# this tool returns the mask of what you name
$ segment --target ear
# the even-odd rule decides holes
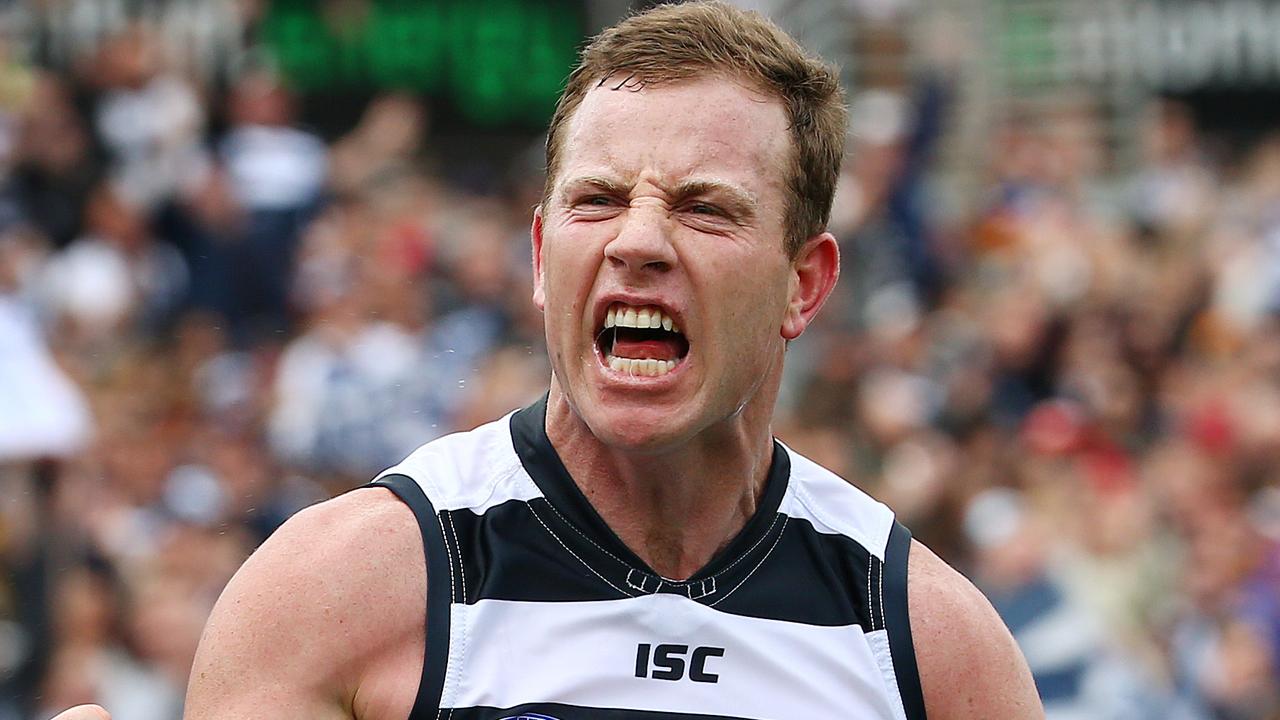
[[[788,341],[800,336],[819,311],[831,293],[839,276],[840,262],[838,245],[833,235],[825,232],[806,241],[792,263],[792,272],[789,302],[781,328],[781,335]]]
[[[543,247],[543,224],[542,207],[539,203],[534,209],[531,230],[533,281],[533,302],[539,310],[545,310]]]

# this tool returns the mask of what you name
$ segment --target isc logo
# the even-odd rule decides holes
[[[694,682],[709,683],[718,683],[719,675],[707,671],[706,664],[709,658],[721,657],[726,653],[724,648],[706,646],[694,648],[690,656],[688,645],[660,644],[654,647],[647,643],[638,645],[635,668],[635,677],[677,681],[683,679],[687,666],[689,679]],[[686,664],[686,657],[690,658]]]

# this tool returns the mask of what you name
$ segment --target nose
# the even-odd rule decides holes
[[[665,272],[674,267],[678,258],[671,242],[668,213],[662,207],[632,207],[626,214],[626,218],[618,233],[605,247],[605,255],[614,267],[637,274],[648,271]]]

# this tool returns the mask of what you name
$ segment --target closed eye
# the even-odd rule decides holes
[[[619,198],[606,194],[590,194],[571,200],[571,211],[584,219],[604,219],[615,216],[623,203]]]
[[[596,194],[594,195],[588,195],[574,201],[573,205],[578,208],[583,209],[601,209],[618,207],[621,202],[617,197],[605,194]]]

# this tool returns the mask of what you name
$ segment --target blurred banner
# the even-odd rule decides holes
[[[1191,1],[1113,0],[1090,2],[1053,2],[1017,0],[996,0],[990,5],[1002,14],[999,44],[1006,65],[1019,83],[1134,83],[1156,89],[1174,91],[1227,87],[1280,88],[1280,3],[1258,0]]]
[[[103,39],[134,24],[155,28],[178,57],[172,59],[203,81],[216,84],[254,67],[276,70],[306,102],[308,119],[320,128],[341,127],[373,93],[391,90],[411,92],[429,100],[431,113],[441,126],[539,131],[544,125],[586,30],[584,0],[329,0],[279,0],[259,3],[218,0],[53,0],[44,3],[10,6],[9,13],[14,36],[33,43],[32,53],[53,67],[69,67],[89,55]]]
[[[458,113],[466,123],[482,126],[513,124],[541,129],[551,111],[560,88],[573,63],[583,32],[582,0],[440,0],[428,3],[405,0],[374,0],[370,2],[315,3],[310,0],[278,0],[271,5],[262,30],[266,49],[295,90],[304,92],[365,94],[372,90],[402,90],[419,92],[436,100],[440,109]]]

